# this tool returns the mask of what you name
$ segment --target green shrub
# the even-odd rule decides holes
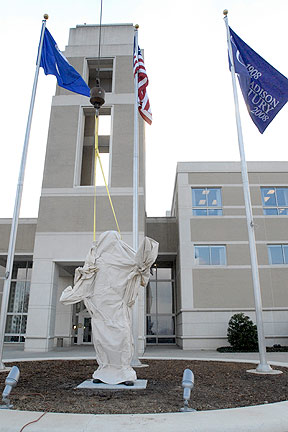
[[[229,321],[227,333],[228,341],[234,350],[239,351],[258,351],[258,342],[257,327],[250,318],[243,313],[239,313],[233,315]]]

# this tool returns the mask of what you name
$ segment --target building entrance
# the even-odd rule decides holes
[[[83,302],[81,302],[75,305],[74,322],[73,326],[74,334],[74,343],[78,345],[88,344],[92,344],[92,333],[91,318]]]
[[[169,267],[169,263],[160,263],[157,265],[153,266],[153,275],[151,275],[149,283],[146,290],[146,344],[152,345],[176,344],[175,331],[175,290],[174,269],[172,263]],[[88,344],[92,344],[92,335],[91,318],[83,302],[74,305],[73,321],[74,339],[74,343],[78,345]]]
[[[146,296],[146,344],[153,345],[174,344],[176,343],[175,334],[175,307],[174,303],[175,293],[175,288],[174,273],[172,265],[161,263],[157,265],[153,266],[153,274],[147,287]]]

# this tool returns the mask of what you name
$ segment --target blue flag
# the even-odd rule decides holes
[[[71,65],[59,49],[55,41],[50,33],[46,27],[44,34],[43,46],[42,50],[40,66],[41,68],[42,66],[46,75],[50,74],[56,76],[58,85],[64,88],[73,92],[78,93],[90,97],[90,89],[81,76]]]
[[[274,68],[253,50],[229,27],[230,31],[232,49],[235,72],[238,76],[240,86],[250,117],[262,134],[267,127],[288,100],[288,79]]]

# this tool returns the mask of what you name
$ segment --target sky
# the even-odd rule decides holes
[[[168,0],[103,0],[103,23],[139,23],[139,46],[145,50],[145,64],[149,79],[148,91],[153,117],[153,124],[146,127],[146,186],[147,216],[164,216],[171,206],[177,162],[190,161],[240,161],[239,155],[231,78],[228,67],[226,33],[222,10],[228,9],[229,24],[236,33],[260,55],[284,75],[288,77],[287,33],[288,1],[284,0],[205,0],[198,2],[191,0],[172,1]],[[20,163],[35,71],[35,64],[43,14],[49,13],[47,26],[62,51],[67,44],[70,28],[80,24],[99,24],[100,0],[86,0],[80,3],[74,0],[28,0],[24,2],[19,0],[1,5],[0,29],[2,66],[0,72],[1,83],[0,174],[1,197],[0,218],[12,218]],[[52,96],[55,92],[56,80],[54,76],[45,76],[41,68],[39,78],[29,148],[20,217],[37,217],[43,170]],[[239,92],[240,108],[246,157],[246,161],[288,161],[287,131],[288,104],[280,112],[262,135],[251,121]]]

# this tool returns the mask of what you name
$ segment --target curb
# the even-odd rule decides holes
[[[28,427],[26,431],[49,432],[80,432],[94,432],[99,429],[108,432],[133,432],[137,431],[142,432],[174,432],[180,430],[184,432],[245,432],[249,431],[258,432],[288,432],[288,401],[273,404],[250,407],[186,413],[115,415],[71,414],[47,413],[36,423]],[[15,411],[1,410],[0,415],[0,432],[19,432],[24,425],[37,419],[44,413],[36,412]]]

